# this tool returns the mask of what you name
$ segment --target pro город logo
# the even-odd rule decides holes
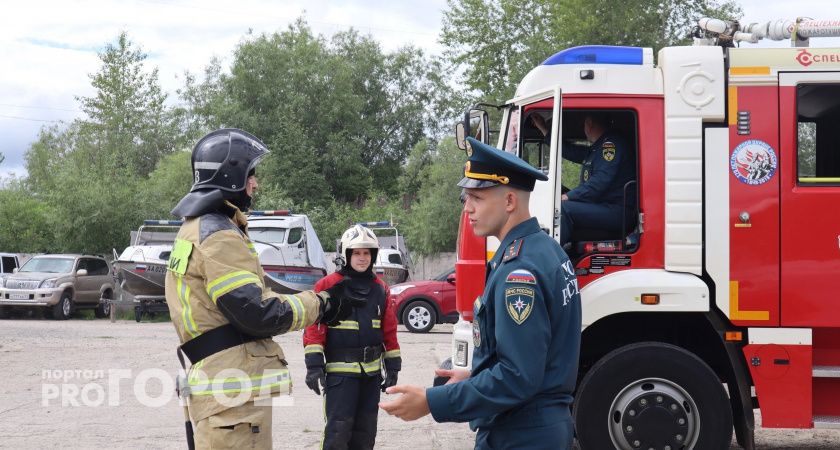
[[[770,145],[763,141],[759,140],[747,140],[738,145],[733,151],[730,160],[730,165],[733,175],[740,181],[746,184],[753,185],[760,185],[770,180],[776,171],[777,165],[777,159],[774,151]]]

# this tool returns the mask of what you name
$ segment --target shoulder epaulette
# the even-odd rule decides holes
[[[226,230],[235,230],[241,234],[241,230],[226,216],[218,213],[211,213],[200,216],[199,221],[199,243],[203,242],[208,237],[216,232]]]
[[[502,260],[502,262],[507,262],[516,258],[519,254],[521,250],[523,239],[515,239],[511,244],[506,250]]]

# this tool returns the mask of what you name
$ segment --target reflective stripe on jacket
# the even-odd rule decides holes
[[[307,368],[322,367],[329,373],[351,376],[378,376],[384,363],[385,369],[399,371],[401,367],[401,357],[399,344],[397,338],[397,323],[394,306],[390,299],[387,285],[378,277],[370,282],[374,285],[367,296],[366,306],[355,309],[350,317],[335,326],[315,325],[307,327],[304,333],[304,351]],[[342,361],[325,361],[325,349],[349,349],[381,346],[383,353],[381,357],[366,363]],[[315,290],[319,291],[329,288],[344,277],[339,273],[333,273],[315,283]]]
[[[264,273],[247,233],[246,217],[237,210],[233,219],[216,213],[186,219],[178,233],[170,259],[165,284],[166,299],[175,329],[182,344],[210,330],[229,323],[244,333],[267,337],[229,348],[211,355],[190,367],[188,375],[190,391],[190,414],[195,422],[255,398],[290,392],[291,382],[282,350],[270,335],[303,328],[317,321],[322,301],[312,290],[291,296],[277,294],[264,287]],[[236,402],[228,401],[221,397],[237,398]]]

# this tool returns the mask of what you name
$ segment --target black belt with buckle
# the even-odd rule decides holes
[[[263,338],[245,334],[236,329],[232,324],[226,324],[208,331],[186,342],[179,347],[182,352],[186,355],[192,364],[195,364],[209,356],[232,347]]]
[[[355,362],[368,363],[374,361],[382,355],[382,345],[376,346],[361,347],[351,348],[329,349],[325,350],[326,362]]]

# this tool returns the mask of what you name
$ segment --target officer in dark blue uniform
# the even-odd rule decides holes
[[[562,152],[565,159],[582,164],[579,185],[562,196],[561,213],[561,245],[570,241],[573,228],[582,228],[615,231],[617,236],[627,230],[621,230],[625,213],[634,210],[636,189],[628,189],[627,210],[625,210],[624,185],[635,178],[636,169],[635,154],[620,135],[610,130],[609,117],[606,113],[591,113],[584,119],[584,131],[588,140],[592,142],[591,146],[564,145]]]
[[[394,386],[386,392],[403,394],[394,401],[379,403],[382,409],[405,420],[413,420],[430,413],[437,422],[470,422],[471,429],[478,430],[475,449],[499,448],[558,449],[572,448],[573,425],[569,410],[577,376],[581,326],[581,303],[573,266],[559,244],[544,232],[529,212],[528,199],[536,180],[547,180],[546,176],[515,156],[468,138],[472,153],[465,167],[465,176],[459,184],[465,192],[465,210],[477,235],[499,237],[501,244],[498,251],[488,263],[485,291],[474,303],[474,352],[471,372],[438,370],[437,374],[451,377],[447,385],[436,387]]]

